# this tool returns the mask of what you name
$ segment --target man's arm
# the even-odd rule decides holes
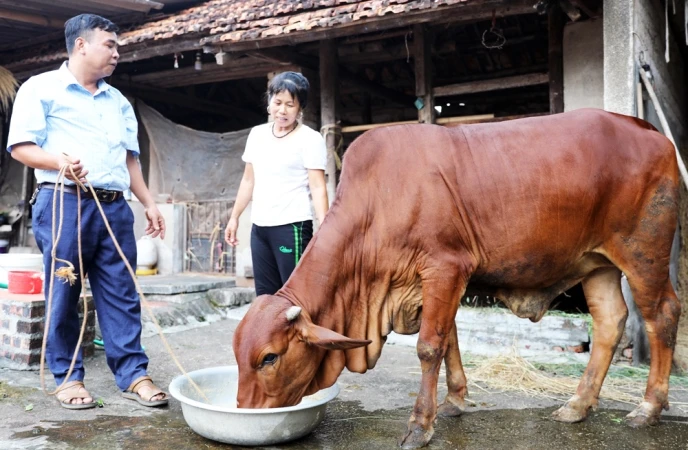
[[[146,234],[151,235],[153,238],[159,235],[161,239],[164,239],[165,233],[165,222],[149,190],[146,185],[137,159],[131,151],[127,151],[127,166],[130,177],[130,188],[132,192],[143,205],[148,223],[146,230]]]
[[[64,166],[68,166],[65,176],[73,181],[72,170],[76,178],[82,180],[88,173],[78,159],[71,159],[65,154],[55,155],[46,152],[37,145],[31,142],[16,144],[12,146],[11,156],[16,160],[34,169],[49,170],[59,171]]]

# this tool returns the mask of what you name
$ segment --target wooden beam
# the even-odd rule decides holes
[[[432,86],[432,62],[431,58],[432,52],[432,41],[429,32],[423,24],[416,24],[413,29],[414,37],[413,45],[414,49],[415,89],[416,96],[423,102],[423,106],[418,111],[418,121],[421,123],[433,124],[435,119],[434,98]]]
[[[243,58],[232,61],[231,64],[218,65],[214,63],[204,63],[202,70],[196,70],[192,67],[186,67],[136,75],[116,77],[124,80],[129,80],[138,85],[151,85],[166,88],[219,82],[238,79],[264,77],[266,73],[277,70],[288,70],[294,67],[284,63],[258,61],[254,58]]]
[[[550,98],[550,113],[554,114],[559,113],[564,111],[563,72],[563,45],[564,15],[559,7],[556,3],[549,11],[548,16],[548,46],[549,44],[548,54]]]
[[[533,0],[484,0],[480,3],[468,2],[461,2],[451,6],[436,8],[431,8],[399,14],[389,14],[384,16],[355,21],[340,25],[314,28],[308,31],[295,32],[257,40],[237,41],[222,41],[222,34],[201,39],[201,44],[222,44],[232,51],[243,51],[288,45],[295,45],[301,43],[377,32],[409,26],[419,23],[468,23],[491,18],[494,10],[499,17],[523,14],[534,14]]]
[[[336,148],[339,136],[336,131],[337,119],[337,101],[338,67],[336,43],[334,40],[325,40],[320,42],[319,62],[321,125],[321,129],[325,129],[325,135],[328,154],[327,157],[327,182],[326,184],[329,203],[331,204],[334,199],[337,184],[336,173],[335,155],[338,149]]]
[[[549,76],[545,73],[530,74],[508,77],[454,84],[445,86],[436,87],[432,90],[436,97],[442,97],[500,90],[521,87],[545,84],[549,83]]]
[[[183,52],[202,49],[200,42],[200,36],[196,35],[186,35],[182,38],[169,40],[165,38],[164,43],[157,41],[145,41],[141,43],[135,43],[119,46],[120,59],[119,63],[128,63],[160,56],[170,55]]]
[[[360,52],[350,52],[350,47],[339,45],[340,64],[360,64],[362,65],[399,60],[404,60],[408,57],[413,57],[415,53],[414,46],[410,45],[407,48],[405,44],[402,43],[393,45],[384,45],[384,49],[370,49],[371,45],[364,45]],[[484,46],[480,43],[457,46],[455,42],[446,41],[440,45],[434,47],[432,51],[433,55],[464,54],[477,50],[484,51]],[[541,40],[544,42],[547,38],[547,34],[535,34],[531,35],[511,38],[505,43],[504,47],[522,44],[536,40]]]
[[[0,8],[0,19],[6,19],[10,21],[18,22],[52,28],[63,28],[65,20],[53,17],[19,12]]]
[[[113,84],[119,89],[136,97],[153,100],[164,103],[176,105],[193,110],[234,118],[238,115],[256,123],[264,122],[264,117],[253,111],[241,108],[228,104],[206,100],[201,98],[191,96],[153,87],[136,85],[118,82]]]
[[[146,0],[87,0],[83,3],[88,3],[101,5],[114,6],[124,9],[142,12],[148,12],[152,9],[160,10],[164,7],[164,3]]]
[[[415,98],[401,92],[391,89],[369,80],[354,73],[343,66],[338,66],[338,71],[339,79],[353,84],[365,91],[406,107],[413,105]],[[317,71],[319,71],[320,61],[316,58],[296,52],[274,49],[264,49],[252,53],[270,58],[276,61],[286,62]]]

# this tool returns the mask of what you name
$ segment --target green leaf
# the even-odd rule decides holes
[[[25,411],[32,411],[34,407],[33,404],[29,404],[25,406]]]

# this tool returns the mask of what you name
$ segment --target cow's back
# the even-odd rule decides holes
[[[518,285],[518,277],[531,280],[539,272],[545,283],[559,276],[562,269],[551,261],[567,261],[596,248],[612,233],[621,233],[634,227],[634,212],[641,210],[648,201],[648,196],[663,183],[675,190],[677,175],[676,161],[671,143],[645,121],[587,108],[569,113],[496,123],[468,125],[452,128],[427,125],[410,125],[382,128],[363,134],[347,151],[338,197],[349,198],[349,209],[355,208],[387,234],[385,243],[394,242],[394,234],[405,246],[443,241],[453,250],[470,245],[480,262],[478,272],[493,273]]]

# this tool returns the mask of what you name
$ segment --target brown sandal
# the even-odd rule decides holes
[[[71,403],[72,400],[77,399],[93,398],[91,394],[86,390],[82,381],[75,380],[67,383],[55,392],[56,397],[62,407],[67,409],[76,410],[95,408],[96,404],[95,398],[91,403]]]
[[[133,381],[127,390],[122,393],[123,397],[128,399],[137,401],[140,404],[144,406],[150,407],[167,405],[169,400],[167,394],[154,385],[150,376],[142,376]],[[155,391],[147,399],[142,397],[139,393],[141,387],[150,387]],[[164,394],[164,399],[152,401],[151,399],[159,394]]]

